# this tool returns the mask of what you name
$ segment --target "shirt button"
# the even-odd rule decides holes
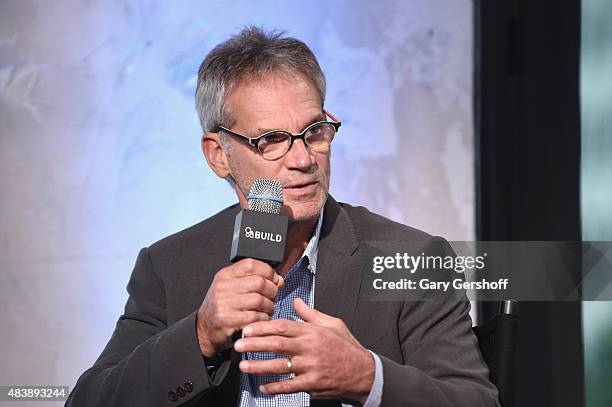
[[[183,386],[187,392],[191,392],[193,389],[193,383],[190,381],[186,381]]]
[[[169,391],[168,393],[168,397],[170,401],[174,401],[173,402],[178,400],[178,398],[177,394],[173,391]]]
[[[179,385],[176,390],[176,394],[180,397],[184,397],[186,393],[186,391],[184,387]]]

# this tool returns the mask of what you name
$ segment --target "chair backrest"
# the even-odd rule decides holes
[[[500,303],[500,314],[481,325],[472,327],[478,339],[480,349],[484,359],[488,366],[490,371],[490,380],[498,387],[501,407],[510,407],[514,406],[514,366],[518,326],[518,303],[513,300],[507,300]]]

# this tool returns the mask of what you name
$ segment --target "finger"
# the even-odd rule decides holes
[[[265,394],[285,394],[299,392],[303,391],[305,392],[309,392],[313,386],[308,378],[309,377],[303,376],[296,376],[292,379],[275,382],[264,384],[259,387],[260,391]]]
[[[293,303],[294,309],[299,317],[306,322],[314,323],[321,326],[331,327],[335,327],[337,323],[337,318],[330,316],[310,307],[300,298],[295,298]]]
[[[259,375],[268,374],[286,374],[293,373],[298,374],[302,372],[296,368],[300,365],[298,357],[292,357],[291,362],[291,369],[289,369],[288,360],[287,358],[279,358],[268,360],[244,360],[239,363],[239,367],[242,372],[249,374],[255,374]]]
[[[277,283],[277,288],[279,289],[283,287],[285,283],[285,280],[283,276],[279,275],[279,278]]]
[[[242,294],[249,293],[258,293],[271,300],[275,300],[278,290],[277,285],[261,276],[257,275],[250,275],[244,277],[232,279],[231,281],[226,281],[227,287],[234,293]]]
[[[247,292],[254,292],[259,293],[269,299],[274,301],[278,292],[278,285],[258,275],[249,275],[238,280],[244,280],[248,290]]]
[[[236,317],[232,319],[231,325],[234,329],[239,330],[243,329],[243,327],[251,324],[257,322],[262,322],[270,320],[270,315],[266,313],[257,311],[240,311]]]
[[[230,276],[235,277],[243,277],[254,274],[259,275],[276,284],[278,283],[280,277],[270,265],[264,262],[250,258],[245,258],[229,266],[230,272]]]
[[[235,342],[234,349],[238,352],[274,352],[283,355],[295,355],[300,353],[300,347],[298,342],[296,339],[279,336],[266,336],[264,337],[244,337]]]
[[[243,333],[245,337],[258,337],[273,336],[296,337],[302,335],[307,327],[304,323],[285,319],[278,319],[261,322],[256,322],[243,328]]]
[[[274,313],[275,307],[274,302],[262,295],[257,293],[247,293],[249,294],[244,294],[238,297],[238,301],[241,302],[239,306],[241,310],[246,310],[259,311],[271,315]]]

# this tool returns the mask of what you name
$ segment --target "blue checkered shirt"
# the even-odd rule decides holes
[[[272,319],[284,318],[290,320],[303,322],[296,314],[292,304],[294,299],[298,297],[311,307],[314,307],[314,297],[316,266],[316,262],[318,250],[318,243],[324,210],[321,211],[316,229],[299,261],[287,273],[284,286],[278,291],[275,303],[275,309]],[[260,392],[258,388],[261,384],[289,379],[289,374],[250,375],[241,373],[240,396],[240,407],[267,407],[280,406],[301,407],[310,405],[310,397],[308,393],[302,392],[287,394],[267,395]],[[375,379],[369,395],[363,407],[378,407],[381,403],[383,384],[383,373],[380,358],[372,352],[375,362]],[[269,352],[246,352],[241,354],[242,360],[268,360],[287,356]],[[342,406],[346,407],[358,405],[343,401]]]

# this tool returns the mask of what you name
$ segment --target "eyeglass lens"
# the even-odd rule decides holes
[[[291,142],[291,134],[279,131],[268,134],[260,139],[258,144],[258,148],[264,158],[271,159],[279,158],[285,154],[289,150]],[[304,137],[305,144],[314,150],[320,151],[328,148],[335,134],[336,130],[334,126],[330,123],[317,123],[308,128],[305,132]]]

